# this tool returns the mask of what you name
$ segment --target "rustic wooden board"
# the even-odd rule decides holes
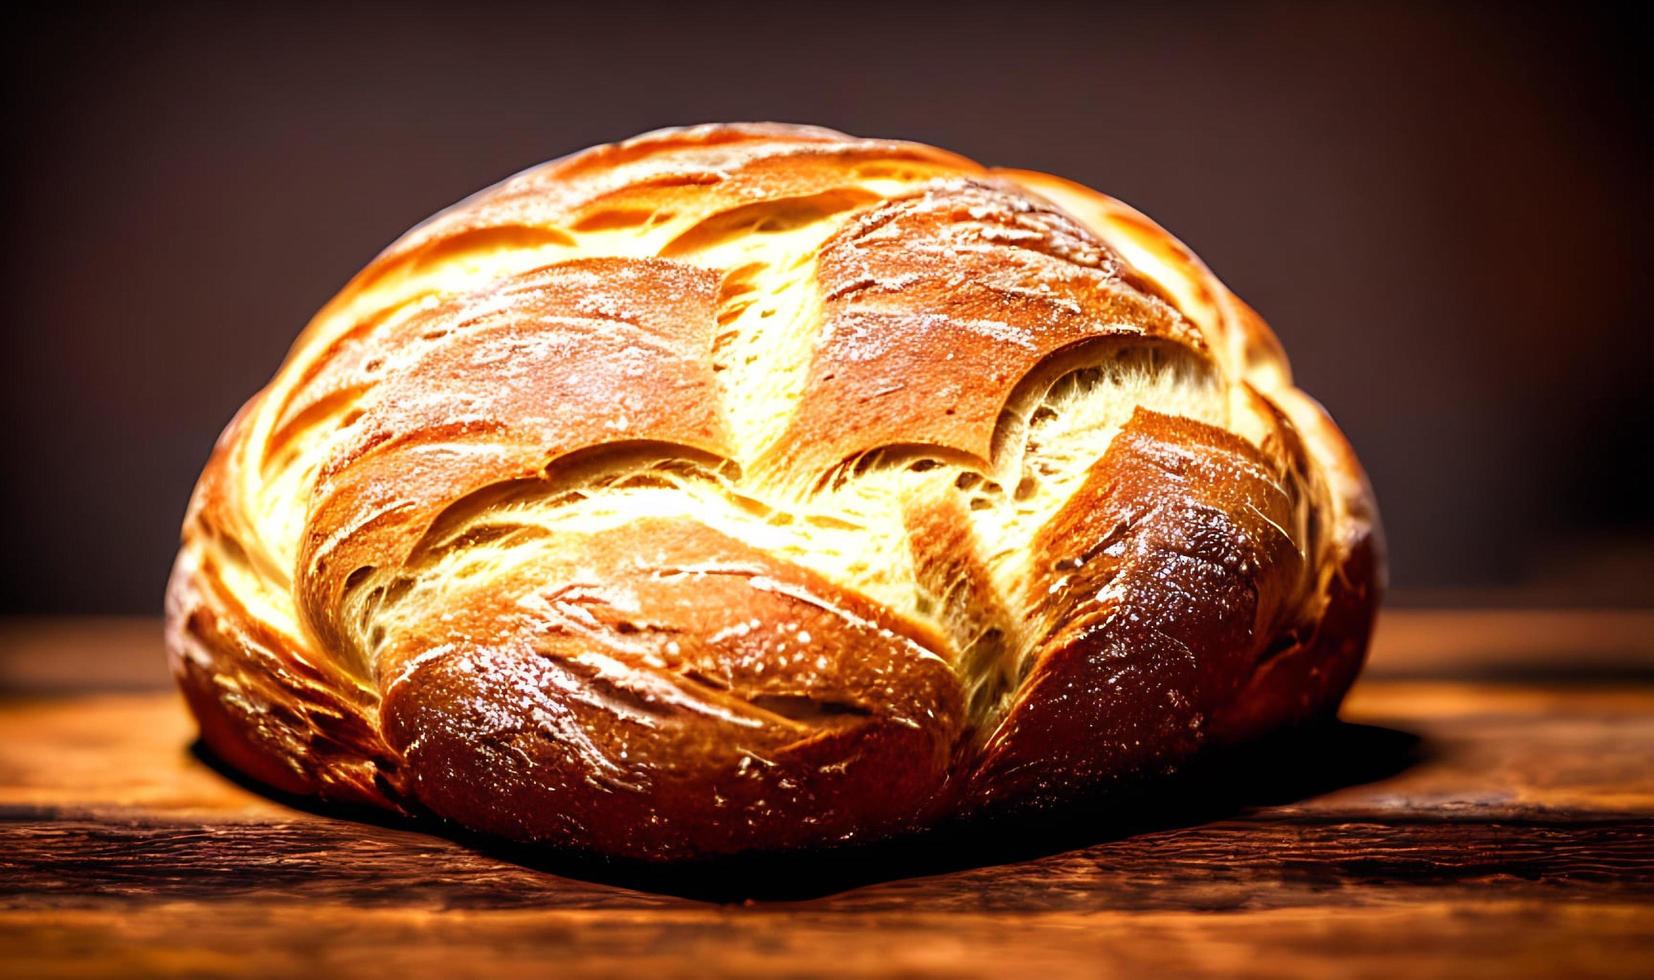
[[[1226,759],[1124,812],[1073,814],[1061,821],[959,832],[831,856],[656,873],[595,865],[363,814],[320,810],[245,787],[193,750],[191,724],[168,686],[153,622],[16,622],[0,625],[0,961],[18,976],[382,974],[496,975],[525,969],[571,976],[622,973],[777,975],[1204,974],[1273,976],[1378,975],[1654,976],[1654,615],[1643,613],[1390,613],[1370,670],[1348,702],[1343,724],[1290,743]]]

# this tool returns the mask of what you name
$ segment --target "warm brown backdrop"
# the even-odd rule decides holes
[[[1648,103],[1637,85],[1647,54],[1641,31],[1591,6],[1181,5],[1174,10],[1023,2],[918,7],[887,4],[544,4],[60,7],[4,14],[4,373],[0,380],[0,511],[7,519],[0,569],[0,612],[154,612],[185,499],[218,427],[269,374],[304,319],[381,246],[430,211],[540,159],[662,125],[718,119],[784,119],[937,143],[991,163],[1048,169],[1136,203],[1180,235],[1278,328],[1304,385],[1333,409],[1372,470],[1393,546],[1394,581],[1403,602],[1499,594],[1566,604],[1654,603],[1654,493],[1636,473],[1650,446],[1651,286],[1640,239],[1650,220]]]

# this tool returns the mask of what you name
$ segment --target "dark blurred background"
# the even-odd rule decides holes
[[[713,120],[780,119],[931,142],[990,163],[1050,170],[1137,204],[1182,237],[1278,329],[1303,385],[1332,409],[1368,464],[1387,520],[1396,603],[1654,605],[1654,495],[1642,473],[1651,442],[1651,285],[1641,238],[1651,216],[1645,35],[1609,8],[1360,4],[1058,5],[757,4],[151,5],[11,9],[5,33],[4,373],[0,385],[0,512],[5,518],[0,612],[156,612],[185,501],[216,432],[267,377],[309,315],[398,232],[446,204],[534,162],[659,126]]]

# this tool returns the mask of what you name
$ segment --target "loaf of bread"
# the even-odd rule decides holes
[[[273,379],[225,429],[194,492],[166,602],[171,663],[208,748],[227,763],[278,790],[443,817],[472,830],[608,856],[671,860],[875,839],[957,818],[1063,804],[1173,770],[1200,751],[1331,717],[1363,659],[1383,575],[1374,505],[1356,457],[1321,407],[1294,387],[1272,332],[1182,245],[1131,207],[1057,177],[989,168],[926,146],[785,125],[718,125],[656,132],[535,167],[436,216],[392,244],[313,319]]]

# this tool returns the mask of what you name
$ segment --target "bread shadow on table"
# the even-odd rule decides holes
[[[1334,722],[1248,746],[1211,753],[1175,776],[1114,787],[1106,796],[1046,812],[1003,816],[946,826],[882,842],[819,851],[735,857],[669,865],[614,860],[512,842],[468,831],[434,818],[403,817],[369,807],[343,806],[283,793],[254,782],[220,761],[199,740],[189,749],[200,761],[249,790],[319,816],[440,835],[486,856],[550,874],[592,883],[716,903],[806,900],[883,882],[972,870],[1039,859],[1145,833],[1190,827],[1389,778],[1428,759],[1431,747],[1413,733],[1380,726]]]

